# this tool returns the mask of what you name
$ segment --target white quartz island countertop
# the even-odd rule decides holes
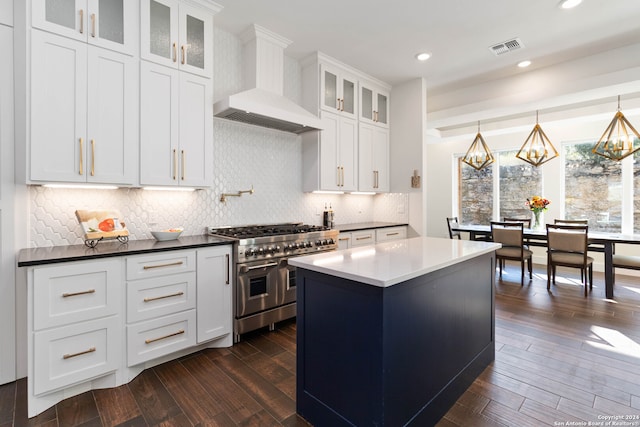
[[[373,245],[311,255],[291,258],[287,262],[293,266],[360,282],[379,287],[388,287],[493,251],[502,246],[496,243],[428,237],[417,237],[408,239],[390,241]]]

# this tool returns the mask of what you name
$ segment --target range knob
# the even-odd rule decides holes
[[[316,246],[321,246],[322,244],[321,240],[318,240],[315,242]]]
[[[261,246],[260,248],[258,248],[257,252],[259,255],[263,255],[264,254],[264,250]]]
[[[333,238],[331,238],[328,240],[328,244],[335,244],[335,242]]]
[[[268,254],[273,254],[275,251],[273,247],[270,246],[266,248],[265,253]]]
[[[306,246],[307,248],[311,248],[313,245],[313,243],[309,241],[310,242],[306,242]]]
[[[248,248],[247,250],[246,248],[245,255],[247,257],[251,257],[249,256],[255,255],[255,250],[250,248]]]
[[[274,253],[276,253],[280,252],[280,246],[276,245],[274,249]]]

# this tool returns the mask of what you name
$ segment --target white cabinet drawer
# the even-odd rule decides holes
[[[367,229],[369,230],[364,230],[351,233],[351,246],[353,247],[374,244],[376,243],[376,239],[375,230],[371,229]]]
[[[60,326],[115,314],[119,311],[122,289],[121,259],[117,258],[101,261],[81,262],[34,268],[33,314],[34,330]]]
[[[195,271],[196,263],[195,251],[170,251],[157,254],[127,257],[126,262],[126,279],[130,280],[145,279],[151,277],[165,276],[169,274],[181,273],[191,271]]]
[[[195,308],[196,304],[196,272],[187,273],[127,282],[127,322],[132,323]]]
[[[34,333],[34,374],[32,380],[34,384],[34,394],[40,394],[76,383],[85,381],[116,370],[120,366],[121,332],[121,326],[118,317],[109,317],[101,319],[94,320]]]
[[[381,242],[398,239],[402,239],[406,238],[407,234],[407,230],[406,226],[400,226],[398,227],[381,228],[376,230],[376,241]]]
[[[187,311],[127,326],[127,361],[129,367],[182,349],[196,345],[196,310]]]

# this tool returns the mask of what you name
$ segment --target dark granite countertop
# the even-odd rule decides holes
[[[400,226],[406,226],[409,224],[403,223],[377,222],[363,222],[361,223],[356,223],[336,225],[334,228],[341,232],[348,232],[368,229],[385,228]]]
[[[157,252],[196,248],[202,247],[232,244],[234,240],[204,235],[184,236],[172,241],[158,241],[154,239],[138,240],[131,240],[126,243],[115,241],[99,242],[95,248],[90,248],[84,245],[72,245],[21,249],[18,255],[18,266],[22,267],[102,258],[133,255]]]

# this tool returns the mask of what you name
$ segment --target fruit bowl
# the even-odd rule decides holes
[[[156,240],[161,241],[165,241],[174,240],[178,238],[181,234],[183,232],[183,228],[170,228],[162,230],[155,231],[151,231],[151,233]]]

